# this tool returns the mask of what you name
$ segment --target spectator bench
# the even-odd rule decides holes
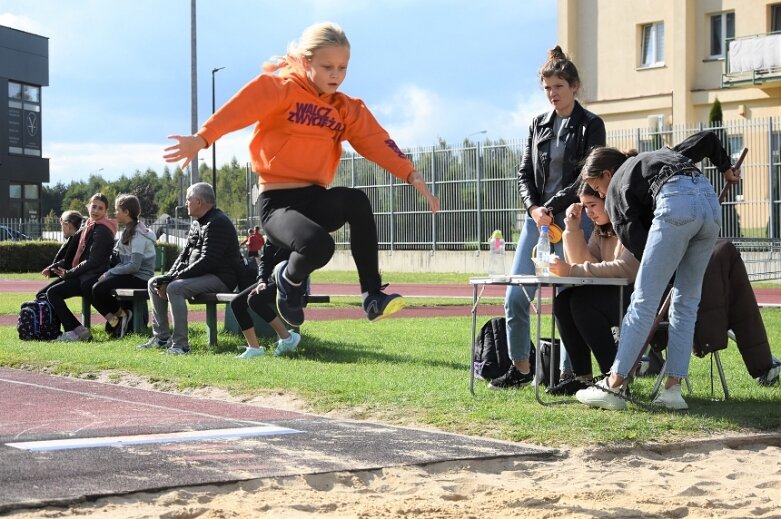
[[[204,293],[187,299],[188,303],[192,305],[206,305],[206,320],[208,344],[214,346],[217,342],[217,304],[229,304],[239,293],[233,292],[231,293]],[[118,301],[130,301],[132,305],[132,331],[136,333],[144,333],[146,329],[143,319],[150,293],[145,289],[114,289],[113,293]],[[330,303],[330,295],[315,295],[309,294],[308,299],[308,304],[319,303]],[[86,300],[82,298],[84,326],[90,327],[89,317],[91,310]]]

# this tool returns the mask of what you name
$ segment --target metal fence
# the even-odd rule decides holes
[[[431,146],[405,150],[441,202],[441,212],[432,216],[425,202],[412,187],[397,179],[375,164],[353,153],[344,153],[333,185],[359,188],[366,192],[374,208],[381,250],[487,250],[488,238],[494,229],[502,230],[509,250],[514,250],[524,214],[518,195],[516,173],[525,141],[519,140],[477,143],[459,147]],[[752,279],[781,278],[781,118],[732,121],[708,128],[718,133],[732,155],[736,156],[745,145],[751,150],[742,167],[743,182],[728,193],[723,205],[723,237],[733,240],[742,252]],[[660,126],[608,132],[607,144],[622,149],[652,150],[665,145],[674,145],[696,132],[706,129],[705,125],[665,127]],[[15,230],[34,239],[59,230],[57,219],[50,221],[0,220],[0,240]],[[260,224],[257,202],[257,187],[252,187],[248,197],[249,218],[235,222],[240,235],[249,227]],[[722,187],[721,176],[707,160],[700,166],[719,192]],[[334,233],[338,248],[349,248],[350,230],[348,226]],[[255,175],[248,169],[248,186],[255,186]],[[173,234],[186,234],[187,226],[178,225]]]
[[[429,184],[431,191],[440,198],[442,210],[436,215],[431,215],[424,201],[413,188],[398,180],[373,163],[355,154],[347,153],[341,161],[334,185],[359,188],[367,193],[375,210],[380,246],[382,250],[487,250],[487,239],[494,229],[502,230],[509,249],[514,249],[524,213],[517,195],[516,173],[525,141],[515,140],[448,148],[439,146],[421,147],[405,150]],[[743,253],[753,279],[781,277],[781,118],[760,119],[732,121],[712,126],[658,126],[608,132],[607,145],[624,150],[648,151],[666,145],[672,146],[703,129],[715,130],[735,159],[744,145],[751,150],[742,168],[743,182],[729,190],[723,203],[723,222],[722,237],[733,240]],[[723,186],[722,175],[706,160],[700,165],[719,193]],[[335,233],[337,245],[343,248],[349,247],[349,227]]]

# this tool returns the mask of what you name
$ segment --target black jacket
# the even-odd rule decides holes
[[[687,168],[693,168],[694,164],[708,158],[719,171],[723,172],[731,167],[731,160],[714,132],[706,131],[694,134],[673,148],[664,148],[654,151],[641,153],[626,160],[614,174],[609,185],[605,206],[615,231],[624,246],[632,252],[639,261],[642,257],[653,218],[655,199],[652,186],[662,175],[667,176],[672,172]]]
[[[192,222],[187,238],[188,242],[169,270],[168,275],[176,279],[184,279],[198,277],[208,274],[213,274],[220,278],[229,290],[233,290],[237,285],[240,272],[242,268],[238,236],[235,227],[226,214],[214,206],[201,218]]]
[[[66,270],[63,279],[69,279],[78,278],[83,282],[91,277],[97,278],[107,270],[109,269],[111,255],[114,245],[114,234],[109,228],[101,224],[96,224],[86,237],[85,248],[79,262],[75,267],[70,268],[70,262],[65,266]],[[75,255],[79,239],[75,236],[75,246],[71,260]],[[81,230],[79,233],[87,231]]]
[[[583,108],[576,100],[567,128],[565,151],[565,164],[563,170],[562,186],[568,186],[547,201],[541,200],[545,183],[549,177],[550,154],[550,144],[554,136],[555,111],[542,114],[534,118],[530,127],[520,166],[517,174],[519,192],[527,212],[534,206],[544,206],[549,208],[556,214],[564,210],[572,203],[577,201],[577,190],[579,182],[580,163],[594,146],[604,146],[606,142],[605,125],[601,118]]]
[[[52,264],[46,267],[49,271],[61,267],[66,270],[71,268],[71,264],[76,252],[82,229],[79,229],[75,234],[67,238],[58,251],[53,259]],[[50,272],[48,277],[57,277],[54,273]]]

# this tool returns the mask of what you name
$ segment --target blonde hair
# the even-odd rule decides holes
[[[311,60],[316,50],[327,47],[345,47],[350,48],[350,44],[343,29],[338,24],[330,22],[320,22],[306,28],[298,40],[290,43],[285,56],[274,56],[262,66],[264,72],[271,73],[286,67],[293,67],[299,70],[303,70],[302,59]]]

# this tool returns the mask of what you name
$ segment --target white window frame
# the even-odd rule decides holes
[[[664,65],[664,22],[653,22],[655,23],[643,24],[640,28],[640,68],[648,68],[662,66]]]
[[[735,35],[735,11],[725,11],[719,13],[713,14],[708,17],[708,46],[709,58],[714,59],[724,59],[727,53],[727,40],[734,39]],[[714,36],[713,32],[714,22],[716,18],[720,18],[718,22],[720,33],[719,43],[720,49],[714,49]],[[728,34],[729,20],[730,16],[732,20],[732,35]]]

